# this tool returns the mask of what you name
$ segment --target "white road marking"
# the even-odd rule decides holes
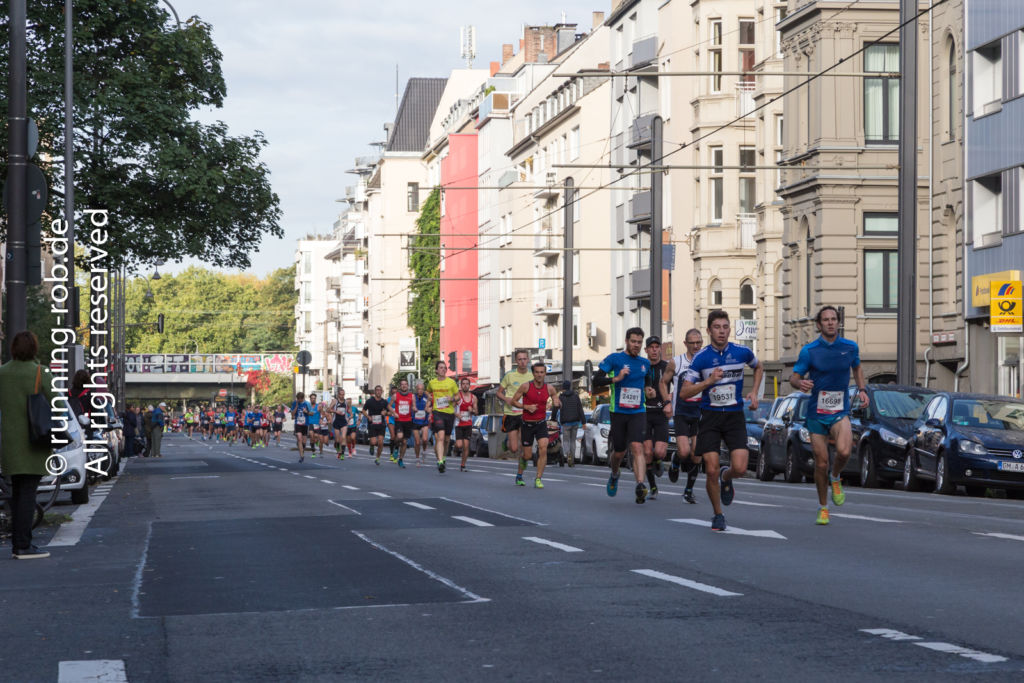
[[[443,500],[461,505],[507,518],[540,526],[545,526],[546,524],[541,523],[531,520],[488,509],[445,497],[441,497],[441,500]]]
[[[303,475],[305,478],[310,479],[316,479],[316,477],[309,475]]]
[[[713,586],[693,581],[683,578],[648,569],[635,569],[631,572],[654,578],[659,579],[685,587],[723,597],[736,596],[742,596],[742,593],[737,593]]]
[[[66,547],[76,545],[80,540],[91,519],[109,494],[105,492],[93,491],[88,503],[78,506],[72,516],[71,521],[60,525],[56,533],[46,547]]]
[[[1024,541],[1024,536],[1018,535],[1009,534],[1001,533],[992,533],[972,532],[976,535],[986,536],[996,538],[1011,540]]]
[[[461,516],[453,515],[452,518],[458,520],[480,527],[490,527],[494,526],[493,524],[465,516]]]
[[[360,490],[359,488],[354,486],[348,485],[341,485],[346,489],[356,491]]]
[[[781,507],[780,505],[772,504],[761,503],[746,501],[734,501],[733,505],[734,504],[761,507],[769,507],[776,508]]]
[[[80,660],[78,661],[59,661],[58,683],[128,683],[124,660]]]
[[[606,488],[606,484],[599,484],[595,483],[583,482],[583,485],[593,486],[595,487]]]
[[[995,663],[1007,661],[1006,657],[995,655],[964,647],[942,642],[914,642],[915,645],[936,651],[957,655],[985,663]]]
[[[352,508],[332,500],[326,501],[331,504],[349,511],[361,516],[360,512]]]
[[[887,639],[898,641],[912,640],[921,640],[920,637],[907,634],[893,629],[880,628],[878,629],[860,629],[860,631],[874,635],[877,635]]]
[[[170,477],[171,480],[184,479],[203,479],[220,478],[220,475],[192,475],[188,476],[184,476]]]
[[[530,536],[528,537],[523,537],[524,540],[548,546],[566,552],[584,552],[583,549],[568,545],[537,537]]]
[[[490,600],[477,595],[446,578],[439,575],[423,567],[412,560],[373,541],[363,534],[354,530],[352,533],[372,546],[396,558],[433,579],[466,596],[469,602],[477,603],[482,602],[489,602]]]
[[[323,483],[330,484],[335,484],[336,482],[329,480],[323,479],[319,480]]]
[[[903,521],[883,518],[877,518],[852,514],[840,513],[834,511],[830,512],[832,517],[870,521],[881,523],[903,523]]]
[[[435,510],[436,508],[427,505],[412,501],[405,501],[405,504],[421,510]]]
[[[728,525],[725,531],[720,533],[768,538],[773,538],[787,541],[786,537],[772,530],[748,530]],[[710,524],[707,520],[695,519],[670,519],[668,521],[710,528]]]
[[[387,494],[380,492],[369,492],[368,491],[369,495],[373,495],[382,498],[389,498],[391,497]]]
[[[291,471],[291,474],[298,476],[300,476],[300,473],[296,471]]]

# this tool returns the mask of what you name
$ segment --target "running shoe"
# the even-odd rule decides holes
[[[691,504],[695,504],[696,502],[695,498],[693,494],[693,490],[690,488],[684,489],[683,497],[686,502]]]
[[[379,456],[375,458],[375,465],[379,466],[380,464],[380,460]]]
[[[828,525],[830,522],[830,516],[828,508],[823,507],[819,509],[816,521],[816,525]]]
[[[839,506],[843,505],[846,497],[840,479],[831,480],[830,484],[831,488],[831,497],[835,505]]]
[[[642,483],[638,483],[635,490],[637,504],[643,504],[646,499],[648,494],[648,490],[646,486]]]
[[[664,473],[662,460],[656,459],[653,466],[654,472],[656,476],[660,478]]]
[[[390,461],[394,463],[395,462],[397,462],[397,458],[395,454],[392,454],[390,457]]]
[[[652,500],[656,499],[659,490],[657,486],[655,485],[650,488],[650,490],[648,494],[648,498]]]
[[[714,531],[726,531],[726,524],[725,519],[723,514],[716,514],[713,516],[711,528]]]
[[[300,455],[299,459],[299,463],[302,463],[304,460],[304,456]]]
[[[535,480],[534,487],[540,489],[544,488],[544,484],[540,478],[536,478]]]
[[[516,476],[515,483],[516,486],[525,486],[525,483],[521,474],[517,474]]]
[[[405,468],[404,460],[402,459],[398,459],[397,463],[400,468]]]
[[[618,477],[613,475],[609,477],[606,488],[607,494],[608,496],[613,497],[616,495],[617,491]]]
[[[315,459],[317,456],[317,454],[315,452],[311,454],[311,458]]]
[[[729,506],[733,501],[735,491],[731,480],[727,481],[724,479],[724,475],[730,468],[727,466],[723,466],[720,470],[720,476],[719,474],[721,502],[724,505]]]
[[[673,455],[672,461],[670,467],[668,471],[668,475],[670,482],[675,483],[679,480],[680,468],[676,455]]]
[[[444,473],[446,469],[446,463],[445,459],[441,459],[438,464],[438,467],[439,473]]]
[[[462,472],[466,472],[468,471],[467,467],[463,466],[460,465],[460,471]]]

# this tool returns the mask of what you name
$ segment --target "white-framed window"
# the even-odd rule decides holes
[[[997,40],[972,52],[972,65],[973,73],[972,78],[973,116],[978,117],[1001,109],[1003,73],[1001,41]]]
[[[774,9],[775,15],[775,21],[776,25],[786,18],[788,12],[786,4],[776,5]],[[775,53],[777,58],[783,58],[783,53],[781,44],[782,40],[782,32],[776,28],[775,35]]]
[[[752,146],[740,146],[739,151],[740,164],[741,168],[739,172],[739,213],[753,213],[756,202],[756,148]]]
[[[312,256],[311,252],[303,252],[304,272],[306,274],[311,274],[312,270]]]
[[[722,19],[711,19],[709,23],[710,34],[709,63],[709,70],[715,72],[719,72],[723,70],[722,51],[723,38],[722,29]],[[713,75],[711,78],[711,93],[719,93],[722,91],[722,75]]]
[[[419,210],[420,199],[419,194],[419,182],[411,182],[407,184],[407,212],[418,212]]]
[[[864,120],[865,142],[891,144],[898,142],[899,120],[899,79],[895,77],[882,76],[875,78],[864,78]],[[868,47],[864,54],[865,72],[899,72],[899,44],[876,44]]]
[[[304,314],[304,326],[305,334],[310,334],[312,331],[312,312],[307,310]]]
[[[571,161],[579,160],[580,154],[580,126],[577,125],[571,129],[569,138],[570,158]]]
[[[777,167],[775,173],[775,187],[780,188],[783,183],[781,162],[784,157],[784,117],[781,113],[774,116],[775,150],[774,158]]]
[[[709,306],[721,307],[723,304],[723,298],[722,285],[720,280],[716,279],[712,281],[709,292]]]
[[[1003,198],[1002,193],[1002,177],[999,173],[972,180],[970,184],[972,205],[971,218],[971,225],[974,247],[979,248],[991,244],[996,236],[1001,233],[1003,220],[1002,209]]]
[[[894,237],[898,236],[898,214],[889,212],[865,212],[863,218],[864,229],[863,232],[864,236]]]
[[[753,19],[739,19],[739,45],[738,60],[739,70],[747,72],[753,72],[755,61],[756,21]],[[744,75],[740,77],[740,83],[747,84],[754,84],[754,76],[752,75]]]
[[[711,223],[721,223],[723,219],[724,197],[724,148],[719,145],[709,146],[711,163],[710,192]]]

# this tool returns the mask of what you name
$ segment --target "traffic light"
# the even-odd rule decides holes
[[[157,317],[157,330],[161,335],[164,331],[164,314],[160,313]]]
[[[457,368],[456,364],[457,356],[455,351],[453,351],[448,353],[448,367],[453,373],[457,373]]]

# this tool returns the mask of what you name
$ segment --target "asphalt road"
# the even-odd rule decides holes
[[[548,468],[544,490],[513,486],[514,462],[472,459],[466,474],[452,460],[443,476],[433,467],[374,465],[362,445],[356,459],[315,458],[298,464],[295,451],[276,447],[252,450],[168,435],[163,459],[134,459],[120,477],[96,490],[90,506],[59,508],[76,518],[55,533],[49,560],[6,562],[0,576],[1,676],[4,681],[126,680],[132,681],[603,680],[1020,680],[1024,677],[1024,617],[1020,592],[1024,547],[1024,502],[849,488],[829,527],[817,527],[813,486],[741,480],[734,504],[726,510],[729,533],[710,532],[711,509],[699,480],[697,505],[687,505],[665,476],[658,500],[635,504],[630,473],[624,471],[617,498],[606,497],[606,467]]]

